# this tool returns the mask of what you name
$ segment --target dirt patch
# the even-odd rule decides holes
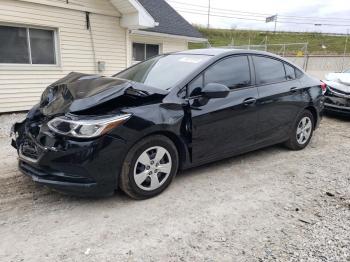
[[[14,113],[12,114],[0,114],[0,138],[4,138],[9,137],[11,128],[14,122],[25,120],[24,119],[26,115],[25,113]]]
[[[8,138],[0,138],[1,153],[0,178],[0,234],[2,238],[0,245],[0,261],[207,261],[350,261],[350,129],[350,120],[325,117],[308,148],[297,153],[278,146],[272,147],[186,171],[178,175],[169,189],[156,198],[144,201],[133,201],[120,192],[111,198],[97,199],[82,199],[65,196],[35,184],[17,171],[16,152],[10,147]]]

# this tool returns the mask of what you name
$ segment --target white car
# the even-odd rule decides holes
[[[350,68],[342,72],[338,73],[330,73],[326,75],[326,79],[322,81],[328,86],[325,93],[325,110],[337,113],[349,115],[350,117]]]

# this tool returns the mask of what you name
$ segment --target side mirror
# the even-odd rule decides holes
[[[223,98],[227,97],[230,91],[230,90],[227,86],[217,83],[209,83],[203,88],[201,94],[207,98]]]

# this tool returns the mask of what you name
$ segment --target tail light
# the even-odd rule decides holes
[[[327,89],[327,85],[323,82],[321,82],[321,86],[320,84],[322,91],[323,95],[325,93]]]

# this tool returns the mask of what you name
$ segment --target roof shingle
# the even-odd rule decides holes
[[[153,28],[141,29],[144,31],[169,34],[183,36],[198,38],[203,38],[203,35],[199,32],[188,22],[179,14],[166,2],[163,0],[138,0],[141,5],[143,6],[159,25]]]

